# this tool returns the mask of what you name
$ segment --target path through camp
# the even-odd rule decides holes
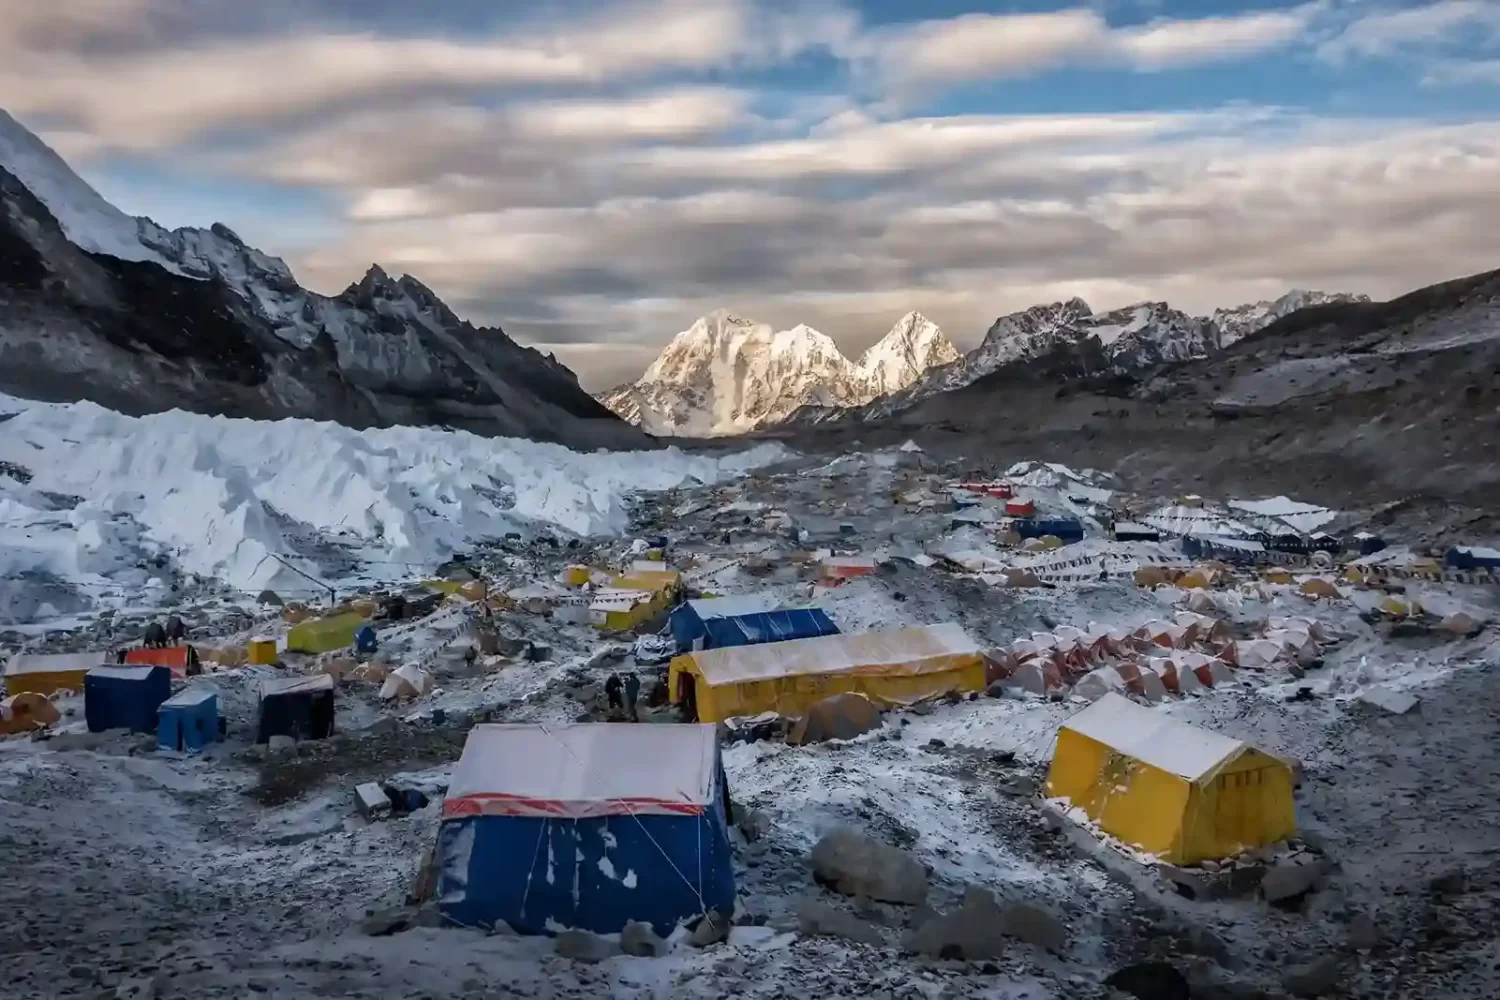
[[[692,997],[1005,998],[1191,996],[1491,997],[1498,994],[1500,751],[1492,735],[1500,703],[1500,588],[1438,569],[1397,540],[1342,574],[1306,552],[1269,565],[1187,558],[1173,537],[1125,543],[1108,538],[1109,520],[1172,524],[1214,517],[1275,537],[1264,517],[1300,517],[1353,535],[1358,520],[1272,503],[1269,516],[1194,499],[1123,497],[1094,475],[1034,465],[991,475],[1051,520],[1079,524],[1085,539],[1062,547],[1018,541],[997,497],[953,488],[965,477],[909,451],[769,467],[731,485],[695,485],[637,498],[628,537],[563,543],[512,540],[474,553],[462,572],[489,582],[480,602],[455,593],[398,618],[378,618],[379,654],[289,652],[285,611],[204,601],[180,608],[207,667],[228,732],[200,754],[159,750],[154,735],[85,731],[82,698],[52,694],[63,719],[43,732],[0,740],[0,944],[10,997]],[[445,905],[409,905],[472,726],[510,722],[543,734],[615,717],[604,688],[611,672],[642,677],[641,727],[677,720],[651,644],[601,632],[586,613],[635,614],[659,598],[641,587],[656,556],[682,573],[672,586],[700,594],[762,596],[738,608],[737,635],[765,626],[757,608],[817,605],[840,633],[801,640],[849,651],[846,634],[956,622],[983,652],[984,683],[885,709],[862,736],[804,743],[775,712],[721,726],[723,770],[733,804],[732,861],[737,898],[727,940],[695,947],[691,921],[646,955],[619,935],[546,937],[444,925]],[[1111,837],[1112,820],[1044,797],[1057,730],[1096,699],[1123,696],[1295,763],[1297,835],[1232,857],[1167,864]],[[328,738],[253,744],[265,681],[315,672],[336,678],[336,727]],[[28,654],[126,642],[151,616],[122,611],[23,634]],[[394,793],[376,816],[357,811],[353,787],[374,780]],[[684,669],[748,699],[703,650]],[[252,636],[279,638],[278,666],[242,662]],[[828,846],[836,830],[879,862],[863,863]],[[685,861],[641,869],[645,877],[693,879]],[[586,767],[605,786],[619,778],[601,758]],[[1172,586],[1189,569],[1202,574],[1201,587]],[[413,667],[402,685],[385,685],[396,665]],[[1315,596],[1311,578],[1327,581],[1335,596]]]

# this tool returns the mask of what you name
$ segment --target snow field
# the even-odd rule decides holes
[[[212,577],[251,595],[268,586],[305,590],[309,583],[272,558],[280,555],[314,571],[308,560],[336,556],[344,573],[327,566],[323,578],[334,584],[357,563],[376,579],[410,577],[476,542],[518,533],[612,534],[628,526],[624,499],[635,491],[668,489],[692,481],[717,482],[786,456],[783,447],[766,445],[725,457],[694,456],[678,451],[582,454],[556,445],[513,439],[489,439],[464,432],[404,427],[362,430],[306,420],[256,421],[174,412],[128,417],[88,403],[41,404],[0,396],[0,413],[11,414],[0,437],[0,457],[30,482],[0,472],[0,579],[41,573],[87,589],[134,587],[147,583],[139,565],[147,554],[167,555],[180,571]]]

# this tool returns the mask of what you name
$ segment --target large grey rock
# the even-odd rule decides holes
[[[1331,866],[1323,859],[1309,859],[1304,861],[1292,860],[1281,861],[1266,868],[1259,887],[1262,896],[1268,903],[1288,903],[1312,890]]]
[[[810,856],[815,879],[843,894],[854,896],[864,895],[879,901],[916,905],[925,901],[928,890],[927,870],[907,852],[872,839],[847,828],[832,831],[819,842]]]
[[[1004,908],[1001,915],[1001,927],[1004,932],[1033,946],[1056,952],[1064,952],[1068,944],[1068,933],[1066,925],[1058,918],[1041,907],[1028,903],[1014,903]]]
[[[293,737],[285,735],[274,735],[268,738],[267,749],[273,753],[283,753],[295,751],[297,742]]]
[[[554,951],[559,956],[586,963],[597,963],[614,955],[614,948],[610,941],[590,932],[581,930],[568,930],[558,933],[554,943]]]
[[[1296,997],[1311,998],[1321,997],[1333,992],[1339,985],[1342,979],[1342,968],[1338,956],[1328,955],[1289,969],[1282,978],[1283,986]]]
[[[799,929],[808,936],[831,936],[877,947],[885,943],[883,936],[877,927],[849,912],[837,909],[820,901],[807,899],[799,907],[797,912]]]
[[[657,957],[666,953],[667,945],[662,938],[655,934],[652,925],[637,921],[629,921],[620,933],[620,948],[625,954],[640,957]]]
[[[727,939],[731,925],[730,917],[715,910],[710,910],[693,929],[688,939],[690,946],[704,948],[721,942]]]
[[[908,951],[939,958],[969,960],[995,959],[1001,957],[1009,947],[1009,936],[1005,931],[1003,915],[992,894],[982,890],[970,889],[961,907],[950,914],[936,916],[928,920],[908,935],[904,943]]]
[[[772,824],[769,815],[759,809],[752,809],[739,816],[737,823],[738,827],[748,842],[754,842],[760,840],[770,829]]]

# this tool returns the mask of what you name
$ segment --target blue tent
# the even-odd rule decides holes
[[[1383,538],[1377,535],[1365,532],[1354,535],[1355,545],[1360,556],[1373,554],[1385,549],[1388,545]]]
[[[651,923],[658,934],[668,935],[676,925],[710,909],[731,914],[735,900],[726,784],[714,726],[594,724],[486,724],[472,728],[444,800],[436,854],[438,908],[447,921],[471,927],[492,927],[500,920],[522,934],[542,934],[563,927],[613,934],[631,920]]]
[[[1253,565],[1269,561],[1269,553],[1265,546],[1254,540],[1221,536],[1190,536],[1182,538],[1182,551],[1191,559],[1212,559],[1235,565]]]
[[[1500,551],[1492,548],[1467,546],[1455,546],[1446,553],[1445,562],[1450,567],[1463,570],[1486,569],[1500,569]]]
[[[219,722],[217,706],[217,690],[205,684],[197,684],[185,688],[161,704],[158,716],[158,746],[163,749],[192,752],[202,751],[207,745],[219,739]]]
[[[1039,538],[1049,535],[1053,535],[1065,543],[1073,543],[1081,541],[1084,537],[1084,529],[1082,523],[1075,519],[1016,518],[1012,523],[1013,528],[1022,539]]]
[[[84,684],[86,724],[90,733],[126,727],[135,732],[156,732],[158,707],[171,695],[171,672],[169,668],[158,666],[100,666],[92,669],[85,675]]]
[[[668,627],[680,650],[709,649],[832,635],[840,631],[820,608],[810,607],[776,610],[777,599],[769,593],[687,601],[672,611],[668,621]]]
[[[377,651],[378,643],[377,634],[373,626],[367,624],[356,629],[353,636],[356,653],[373,653]]]

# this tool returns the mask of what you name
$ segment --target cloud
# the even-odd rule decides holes
[[[1146,72],[1234,59],[1284,46],[1302,36],[1319,4],[1309,4],[1299,7],[1233,16],[1194,19],[1158,18],[1140,27],[1114,28],[1095,10],[1083,8],[1036,14],[969,14],[871,33],[853,47],[852,54],[897,88],[1019,76],[1065,65],[1124,66]]]
[[[1478,60],[1466,61],[1454,60],[1441,63],[1432,67],[1423,78],[1423,85],[1500,84],[1500,60]]]
[[[702,71],[758,56],[753,8],[738,0],[657,0],[614,6],[586,21],[472,39],[440,37],[393,37],[363,32],[290,31],[279,35],[204,39],[185,47],[113,55],[67,51],[0,50],[0,91],[13,111],[59,116],[113,144],[129,148],[158,148],[222,126],[244,127],[414,92],[486,91],[535,85],[596,85],[674,71]],[[780,52],[805,44],[788,22],[764,22]],[[85,0],[100,7],[147,0]]]
[[[1169,297],[1177,306],[1203,310],[1308,284],[1382,295],[1494,265],[1492,232],[1500,223],[1500,128],[1494,120],[1438,128],[1415,122],[1325,120],[1237,109],[1218,121],[1141,121],[1136,116],[986,121],[987,141],[946,143],[938,121],[867,124],[837,138],[857,145],[873,135],[921,137],[944,155],[891,153],[885,169],[925,165],[831,197],[798,181],[860,181],[870,166],[852,155],[840,162],[820,141],[751,144],[756,152],[736,158],[733,145],[692,176],[669,156],[662,159],[673,182],[707,185],[684,193],[577,198],[556,207],[524,202],[444,206],[447,215],[365,222],[351,241],[298,263],[303,277],[340,284],[370,258],[422,275],[434,287],[521,336],[543,342],[616,344],[614,359],[637,354],[630,345],[658,346],[702,311],[725,305],[776,323],[810,322],[858,350],[909,308],[920,308],[970,344],[999,312],[1078,293],[1103,308],[1146,297]],[[662,179],[637,177],[644,160],[612,175],[617,181],[665,190]],[[1107,134],[1110,140],[1059,143],[1057,136]],[[594,386],[585,351],[567,354]],[[1259,126],[1230,127],[1238,114]],[[995,135],[1009,145],[997,156]]]
[[[1388,57],[1402,52],[1436,47],[1470,37],[1476,32],[1483,36],[1500,37],[1500,5],[1491,0],[1438,0],[1412,7],[1381,10],[1352,20],[1342,31],[1319,46],[1318,54],[1327,61],[1340,64],[1356,57]]]

